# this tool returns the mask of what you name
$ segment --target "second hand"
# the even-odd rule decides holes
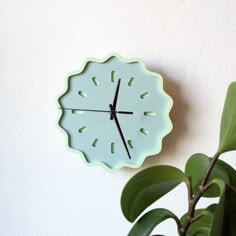
[[[103,110],[86,109],[80,109],[66,108],[60,108],[58,109],[65,110],[78,111],[82,111],[97,112],[106,112],[111,113],[111,111]],[[113,112],[121,114],[133,114],[133,112],[125,111],[113,111]]]

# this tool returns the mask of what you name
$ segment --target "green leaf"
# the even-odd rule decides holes
[[[154,236],[166,236],[164,235],[151,235]]]
[[[192,155],[187,162],[185,168],[185,174],[192,177],[192,180],[193,194],[195,194],[199,191],[199,187],[201,183],[202,179],[205,175],[209,165],[212,158],[210,158],[204,154],[198,153],[193,155]],[[210,181],[216,178],[223,179],[226,183],[230,183],[230,179],[227,173],[224,168],[220,165],[216,164],[213,169],[210,175],[209,180]],[[217,197],[220,195],[219,190],[217,186],[212,186],[207,192],[202,195],[205,197]]]
[[[236,170],[230,166],[230,165],[223,161],[218,159],[216,163],[216,165],[217,165],[224,169],[227,173],[229,177],[230,183],[230,185],[234,187],[235,189],[236,187]]]
[[[235,105],[236,99],[236,82],[232,82],[234,83],[231,83],[228,89],[226,98],[223,111],[221,120],[220,135],[220,139],[218,151],[219,153],[223,153],[229,151],[236,150],[236,103]]]
[[[212,204],[205,209],[196,209],[194,213],[194,217],[200,214],[204,215],[201,218],[191,224],[187,232],[187,236],[191,236],[200,234],[199,229],[204,229],[205,232],[207,228],[209,232],[210,228],[210,227],[212,223],[215,209],[216,208],[216,204]],[[186,214],[182,216],[180,220],[181,224],[185,224],[184,223],[186,220],[188,215],[186,212]],[[203,234],[202,230],[201,233]]]
[[[220,179],[224,181],[225,183],[230,184],[230,179],[226,171],[220,166],[216,164],[213,169],[211,174],[210,175],[208,182],[209,180],[209,182],[214,179]],[[216,197],[220,196],[220,192],[218,187],[217,189],[217,186],[213,186],[207,190],[203,195],[203,197],[211,198],[212,197]]]
[[[236,193],[235,189],[228,185],[221,182],[221,184],[218,179],[215,183],[220,187],[221,191],[221,197],[215,213],[215,214],[211,229],[210,236],[235,236],[236,234],[236,226],[235,222],[236,216]]]
[[[122,193],[121,200],[121,205],[122,211],[127,220],[131,222],[135,221],[140,214],[149,206],[156,201],[173,189],[182,182],[188,183],[188,179],[184,173],[180,170],[174,167],[168,166],[157,166],[146,169],[138,173],[133,177],[129,181],[124,188]]]
[[[185,167],[185,173],[187,176],[191,176],[192,180],[193,193],[196,194],[196,192],[198,192],[201,181],[206,172],[206,170],[209,165],[209,159],[205,154],[197,153],[198,154],[193,154],[188,160]]]
[[[178,222],[178,218],[171,212],[169,210],[163,209],[155,209],[153,210],[152,210],[143,215],[134,225],[128,235],[129,236],[149,236],[155,227],[163,221],[170,218],[174,219],[177,223]]]
[[[196,229],[196,231],[191,235],[194,236],[209,236],[210,228],[204,227],[200,227]]]
[[[218,204],[215,203],[210,205],[206,208],[207,211],[213,213],[214,214],[216,210]]]

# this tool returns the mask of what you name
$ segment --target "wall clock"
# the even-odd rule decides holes
[[[169,133],[173,127],[169,117],[169,113],[173,103],[171,98],[163,91],[163,82],[162,78],[159,74],[148,71],[142,61],[138,59],[126,60],[116,53],[112,53],[104,59],[100,60],[92,58],[87,59],[80,71],[74,72],[68,76],[66,89],[58,99],[58,104],[60,112],[60,118],[58,123],[66,135],[68,146],[71,150],[78,151],[88,164],[102,164],[110,169],[115,170],[125,166],[130,167],[139,167],[147,156],[156,154],[161,151],[162,141],[163,137]]]

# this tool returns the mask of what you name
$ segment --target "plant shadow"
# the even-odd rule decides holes
[[[126,168],[128,167],[123,168],[123,169],[127,175],[136,173],[145,168],[157,165],[170,163],[173,158],[176,158],[176,153],[178,149],[178,145],[180,141],[187,133],[187,129],[185,121],[185,118],[189,110],[189,107],[187,103],[183,98],[182,94],[181,87],[176,80],[163,71],[158,68],[149,66],[148,70],[160,73],[163,77],[163,83],[164,91],[171,96],[174,102],[173,106],[170,112],[170,117],[173,125],[173,129],[170,134],[164,137],[162,145],[162,150],[159,154],[152,156],[147,157],[141,167],[137,169]]]

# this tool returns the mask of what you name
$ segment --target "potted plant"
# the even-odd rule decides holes
[[[218,148],[215,154],[211,157],[201,153],[193,154],[187,161],[184,172],[174,167],[165,165],[151,167],[140,172],[130,179],[123,190],[121,198],[121,206],[123,214],[128,221],[132,222],[136,221],[127,236],[149,236],[155,227],[163,221],[167,219],[172,218],[176,223],[177,231],[180,236],[236,236],[236,226],[235,222],[236,216],[236,173],[235,169],[225,162],[219,159],[220,155],[227,152],[236,150],[236,81],[229,85],[221,120],[219,144]],[[185,183],[188,194],[188,210],[182,217],[178,218],[174,213],[167,209],[161,208],[151,210],[140,217],[143,211],[153,203],[161,198],[181,183]],[[200,199],[205,197],[211,198],[214,197],[219,197],[219,204],[212,204],[204,209],[197,209],[197,204]]]

